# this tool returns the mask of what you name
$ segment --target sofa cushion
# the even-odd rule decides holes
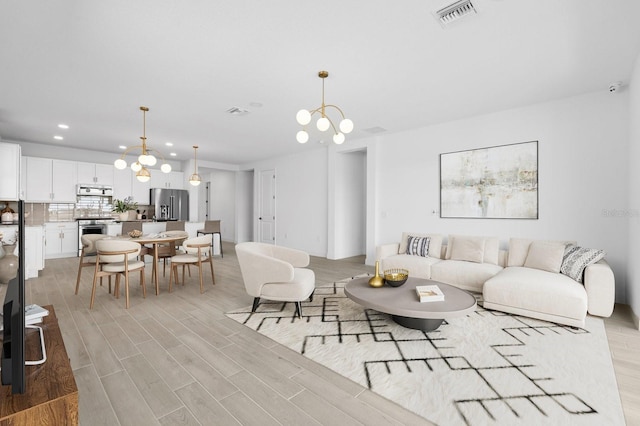
[[[455,260],[448,260],[435,263],[431,267],[431,279],[453,285],[459,288],[472,291],[481,292],[484,284],[486,280],[492,277],[503,269],[501,266],[485,263],[477,263]]]
[[[560,272],[568,276],[578,282],[582,283],[585,268],[590,265],[599,261],[604,258],[605,254],[603,250],[579,247],[575,245],[567,245],[565,249]]]
[[[408,235],[406,254],[410,255],[414,255],[418,256],[427,257],[429,254],[430,237],[419,237]]]
[[[531,243],[524,265],[525,267],[538,269],[559,274],[565,251],[565,244],[542,241],[535,241]]]
[[[420,237],[430,237],[429,250],[429,256],[439,259],[441,258],[441,253],[442,241],[443,237],[439,234],[429,234],[409,232],[403,232],[398,251],[398,254],[406,254],[408,238],[409,236]]]
[[[482,263],[484,255],[485,240],[481,237],[467,237],[463,238],[450,236],[448,246],[451,246],[450,259],[453,260],[459,260],[480,263]]]
[[[404,254],[397,254],[399,255],[394,255],[381,259],[381,265],[382,269],[381,273],[386,270],[398,268],[407,269],[410,277],[429,279],[431,278],[431,266],[436,263],[441,262],[441,260],[430,256],[428,257],[423,257]]]
[[[495,237],[467,236],[457,235],[449,235],[446,250],[445,259],[465,260],[481,263],[490,263],[495,265],[499,265],[499,239]],[[455,259],[452,256],[454,251],[457,247],[457,243],[462,243],[463,245],[476,244],[481,240],[484,242],[483,254],[481,260],[470,260],[459,256]]]
[[[492,309],[498,309],[497,306],[513,307],[532,312],[538,312],[543,314],[568,318],[578,321],[584,321],[587,310],[587,293],[583,286],[565,275],[524,267],[508,267],[485,282],[483,290],[483,300],[490,304]]]
[[[575,241],[562,241],[540,240],[529,239],[519,238],[511,238],[509,244],[508,258],[507,262],[507,266],[524,266],[529,250],[531,243],[535,241],[542,241],[560,243],[565,245],[570,244],[575,244]]]

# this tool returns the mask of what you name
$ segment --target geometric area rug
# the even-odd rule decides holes
[[[439,425],[625,425],[603,320],[588,316],[584,330],[519,316],[482,309],[480,300],[476,311],[464,317],[447,320],[435,331],[427,332],[405,328],[395,323],[389,315],[365,308],[345,297],[343,289],[351,278],[316,287],[313,302],[302,302],[303,319],[294,316],[294,304],[263,300],[254,314],[249,307],[227,313],[229,317],[329,368],[357,383]]]

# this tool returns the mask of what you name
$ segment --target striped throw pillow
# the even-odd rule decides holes
[[[560,272],[561,273],[566,275],[578,282],[582,284],[583,280],[584,270],[590,265],[597,262],[605,257],[605,251],[598,249],[585,248],[574,245],[567,245],[565,249]]]
[[[408,237],[406,254],[427,257],[429,252],[430,237],[415,237],[410,235]]]

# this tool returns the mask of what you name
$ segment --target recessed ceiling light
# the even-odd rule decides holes
[[[231,115],[237,116],[244,115],[248,114],[250,112],[248,109],[240,107],[234,106],[230,108],[226,111],[226,112]]]
[[[119,148],[122,149],[126,149],[127,147],[123,145],[120,145]]]
[[[58,124],[58,127],[61,129],[69,129],[69,126],[65,124]]]
[[[58,140],[62,140],[65,139],[61,136],[57,135],[53,137],[55,138],[54,139]]]
[[[171,151],[170,156],[174,156],[174,157],[178,155],[174,152],[172,152]]]
[[[170,142],[166,142],[165,145],[168,146],[173,146],[173,143]]]

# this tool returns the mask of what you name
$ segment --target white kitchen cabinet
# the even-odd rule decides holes
[[[132,189],[131,194],[134,201],[138,203],[138,205],[150,205],[150,190],[151,186],[150,181],[144,182],[139,182],[132,172]]]
[[[184,189],[184,172],[174,171],[168,173],[164,173],[158,170],[159,171],[152,171],[151,187],[156,188]]]
[[[106,225],[106,231],[107,235],[112,236],[117,236],[122,234],[122,223],[110,223]]]
[[[44,269],[45,263],[44,249],[45,241],[45,235],[43,226],[27,226],[25,229],[25,256],[26,272],[25,279],[37,277],[40,270]]]
[[[77,174],[78,183],[83,184],[93,184],[106,185],[110,186],[114,185],[114,171],[115,167],[112,165],[78,162],[77,165]]]
[[[149,190],[151,186],[150,181],[146,182],[142,182],[138,181],[134,174],[130,169],[119,170],[115,169],[114,173],[113,198],[121,200],[127,197],[131,196],[138,205],[149,205]]]
[[[45,238],[46,242],[45,255],[46,259],[69,257],[76,257],[78,253],[78,227],[76,222],[49,222],[45,224]]]
[[[25,198],[27,202],[68,203],[76,203],[77,168],[75,162],[63,160],[53,160],[44,158],[32,157],[26,157],[26,173]]]
[[[129,196],[133,196],[132,191],[132,176],[133,174],[129,168],[122,170],[115,169],[113,175],[113,199],[117,199],[122,200]]]
[[[0,157],[2,160],[2,164],[0,168],[0,200],[10,201],[19,200],[20,185],[21,153],[20,146],[16,144],[0,143]]]

